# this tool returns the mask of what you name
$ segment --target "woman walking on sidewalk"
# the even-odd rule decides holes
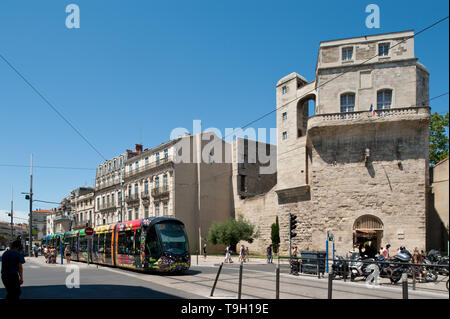
[[[71,259],[71,253],[70,246],[68,245],[66,245],[65,252],[66,259],[68,264],[70,263]]]

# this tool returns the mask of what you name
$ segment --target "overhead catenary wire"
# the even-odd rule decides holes
[[[95,168],[74,167],[70,167],[52,166],[37,166],[33,165],[33,168],[53,169],[72,170],[95,170]],[[10,167],[29,168],[29,165],[10,164],[0,164],[0,167]]]
[[[106,161],[105,157],[76,127],[55,107],[44,95],[21,74],[0,52],[0,57],[18,76],[37,94],[55,113],[75,131],[93,150],[102,158]]]

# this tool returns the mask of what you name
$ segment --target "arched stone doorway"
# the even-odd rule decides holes
[[[353,226],[353,247],[359,247],[359,245],[369,241],[375,242],[377,251],[381,249],[383,234],[383,224],[381,220],[377,217],[372,215],[363,215],[356,219]]]

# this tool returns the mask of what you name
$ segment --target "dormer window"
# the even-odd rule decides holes
[[[384,44],[379,44],[379,50],[378,55],[381,57],[385,57],[389,56],[389,47],[390,47],[389,43],[382,43]]]
[[[283,86],[282,89],[282,94],[286,94],[288,90],[287,86]]]
[[[353,49],[352,47],[342,48],[342,61],[348,61],[352,60],[353,53]]]

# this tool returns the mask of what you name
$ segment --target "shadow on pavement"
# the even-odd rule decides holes
[[[80,285],[80,288],[68,288],[64,285],[55,285],[51,286],[26,286],[22,287],[21,299],[102,299],[182,299],[182,298],[172,295],[156,291],[148,288],[136,286],[112,285]],[[0,298],[4,299],[6,295],[6,291],[4,288],[0,288]]]

